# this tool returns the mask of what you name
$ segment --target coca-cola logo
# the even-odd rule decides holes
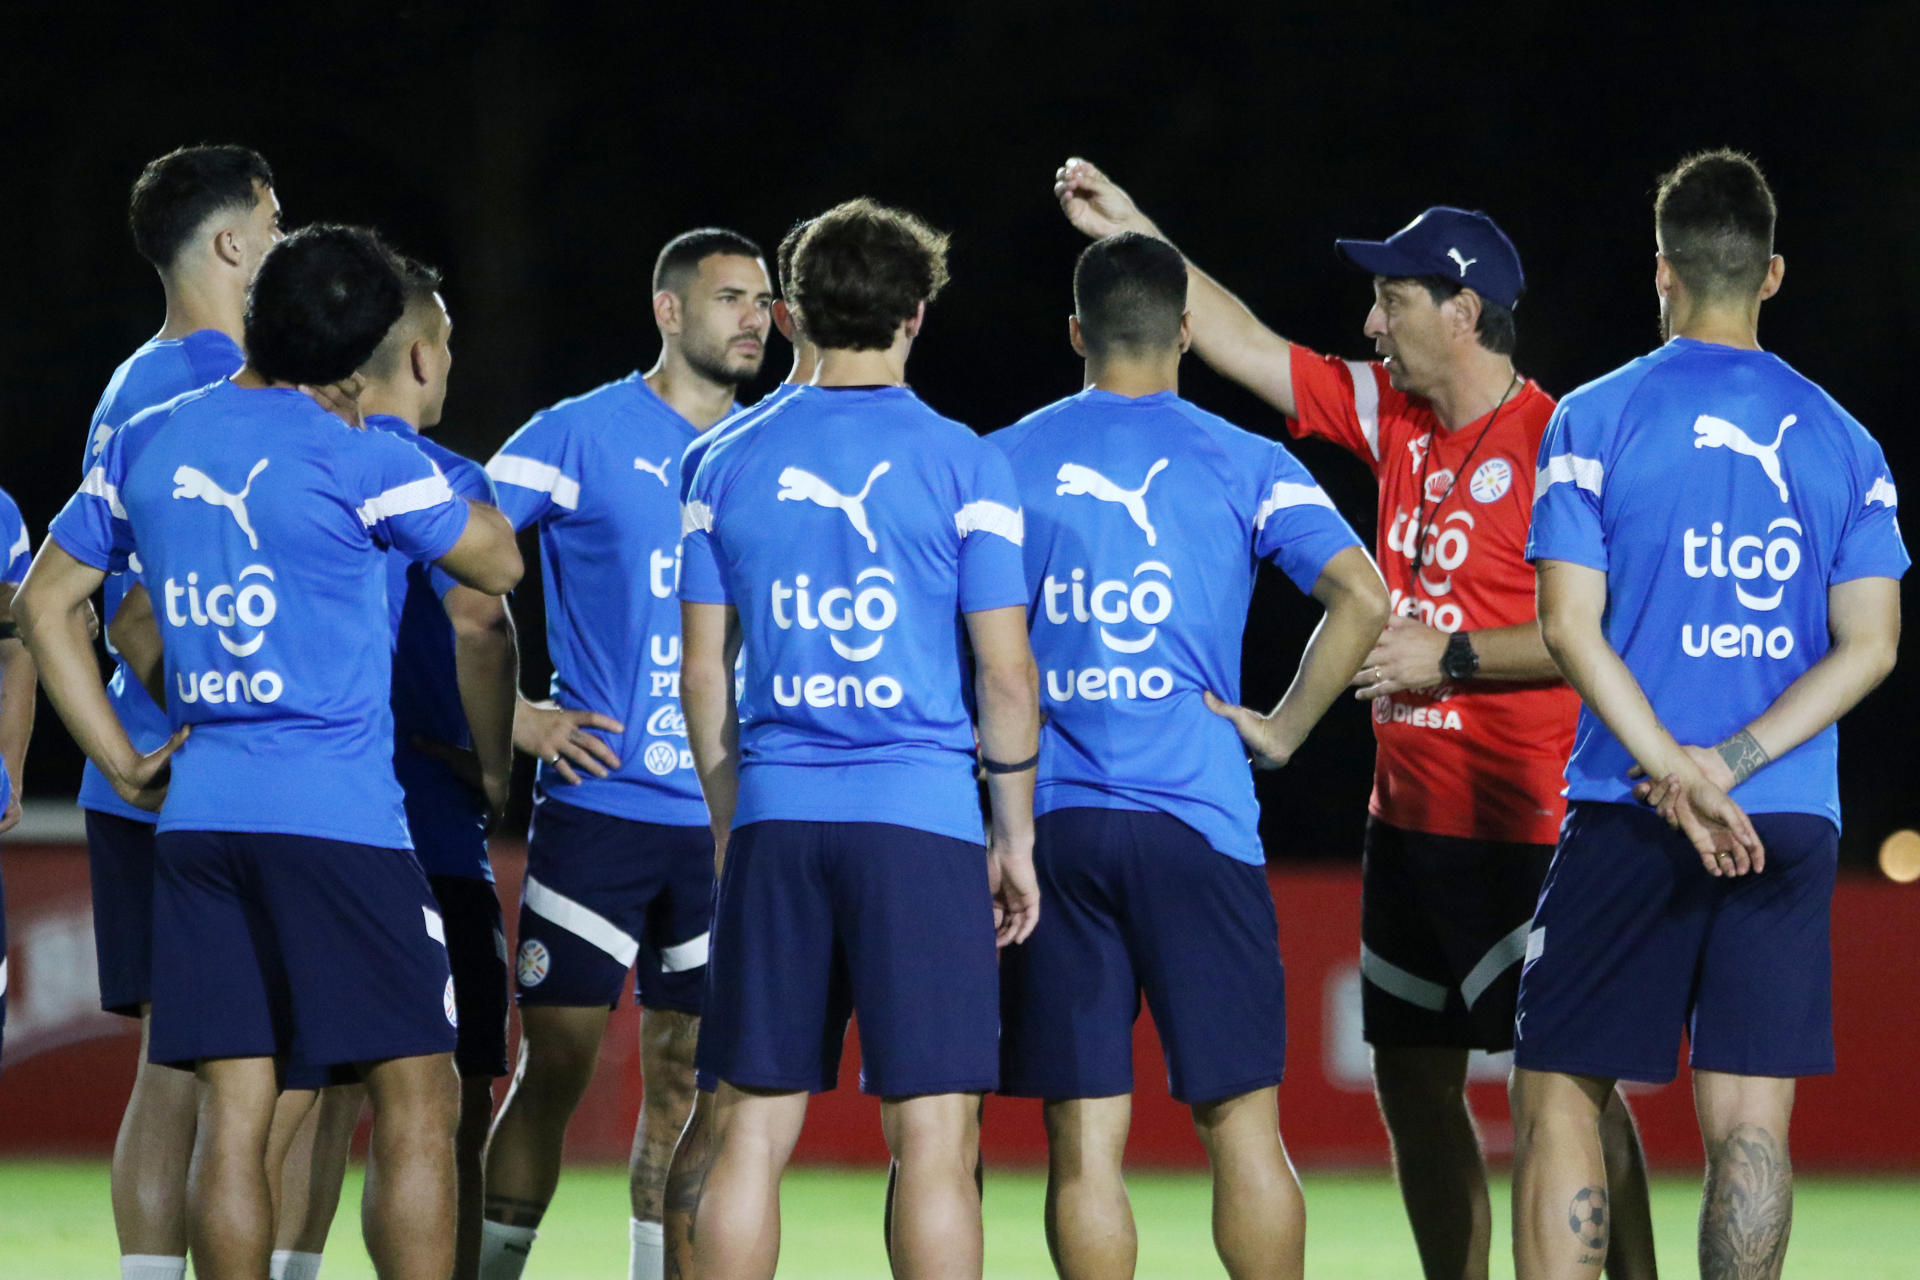
[[[658,708],[650,715],[646,725],[646,735],[659,737],[670,736],[687,737],[687,731],[684,716],[677,706],[668,705]]]

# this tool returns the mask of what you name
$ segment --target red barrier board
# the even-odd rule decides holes
[[[0,1097],[0,1151],[105,1155],[110,1151],[139,1047],[132,1022],[98,1012],[85,853],[71,846],[9,845],[4,851],[11,979]],[[1920,888],[1850,877],[1838,886],[1833,909],[1837,1075],[1803,1082],[1796,1108],[1793,1151],[1799,1168],[1920,1170],[1920,1094],[1901,1085],[1920,1058],[1920,968],[1910,963],[1910,940],[1920,936]],[[1384,1165],[1389,1151],[1370,1091],[1366,1046],[1359,1040],[1358,874],[1341,869],[1278,869],[1272,876],[1289,985],[1289,1075],[1281,1093],[1282,1129],[1294,1158],[1306,1165]],[[585,1161],[624,1161],[640,1099],[636,1013],[629,1004],[614,1014],[600,1068],[569,1133],[568,1158]],[[1137,1091],[1129,1156],[1140,1165],[1193,1166],[1205,1163],[1186,1110],[1168,1098],[1157,1038],[1145,1015],[1135,1029]],[[816,1162],[869,1163],[885,1160],[876,1101],[857,1093],[858,1044],[849,1043],[839,1089],[814,1099],[797,1159]],[[1675,1084],[1632,1092],[1650,1162],[1667,1167],[1697,1166],[1700,1152],[1684,1064]],[[1045,1158],[1038,1102],[995,1098],[989,1104],[984,1142],[991,1162],[1029,1165]],[[1509,1148],[1504,1059],[1480,1057],[1474,1062],[1473,1104],[1490,1150]],[[511,928],[525,860],[522,848],[499,848],[494,859]]]

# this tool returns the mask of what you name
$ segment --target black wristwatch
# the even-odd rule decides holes
[[[1457,631],[1450,635],[1439,664],[1443,676],[1450,681],[1463,681],[1473,678],[1477,672],[1480,660],[1471,643],[1471,632]]]

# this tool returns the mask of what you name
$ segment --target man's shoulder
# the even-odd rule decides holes
[[[585,392],[565,398],[534,413],[522,430],[564,431],[570,433],[590,433],[611,420],[633,413],[640,406],[633,385],[639,378],[631,374],[604,383]]]
[[[415,435],[409,439],[438,467],[456,493],[490,503],[495,503],[492,484],[484,469],[478,462],[423,435]]]
[[[1669,347],[1663,347],[1636,358],[1581,385],[1560,399],[1555,409],[1561,416],[1603,420],[1617,417],[1656,374],[1672,363],[1677,352]]]

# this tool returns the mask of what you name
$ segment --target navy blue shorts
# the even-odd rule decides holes
[[[747,1088],[818,1092],[834,1088],[849,1009],[858,1014],[863,1092],[884,1097],[983,1092],[997,1085],[999,1010],[996,951],[985,850],[978,844],[890,824],[765,821],[732,832],[716,904],[708,1003],[696,1054],[701,1087],[710,1090],[720,1081]]]
[[[454,1051],[457,1013],[441,915],[419,865],[408,851],[286,834],[174,831],[156,837],[153,994],[148,1058],[158,1064],[184,1066],[209,1058],[271,1056],[318,1068]]]
[[[698,1015],[701,1011],[713,893],[713,841],[709,827],[643,823],[548,799],[536,804],[529,837],[528,860],[521,904],[515,972],[517,999],[523,1005],[615,1007],[624,992],[629,969],[635,970],[635,1001],[640,1005]]]
[[[136,1017],[151,997],[155,860],[155,824],[90,810],[84,812],[89,859],[95,943],[101,1006],[107,1012]]]
[[[1035,860],[1042,896],[1041,920],[1026,943],[1008,949],[1002,968],[1002,1094],[1053,1099],[1116,1096],[1133,1090],[1132,1030],[1144,993],[1165,1051],[1170,1094],[1187,1105],[1212,1102],[1280,1083],[1286,1047],[1284,981],[1274,908],[1265,870],[1216,852],[1196,830],[1164,813],[1069,807],[1037,819]]]
[[[1375,1047],[1448,1047],[1504,1051],[1512,1048],[1520,965],[1534,909],[1554,851],[1551,845],[1484,841],[1404,830],[1369,816],[1363,855],[1361,950],[1363,1039]]]
[[[1694,1069],[1753,1076],[1797,1077],[1833,1071],[1830,920],[1839,833],[1824,816],[1789,813],[1751,815],[1767,854],[1764,872],[1731,878],[1709,876],[1689,843],[1648,808],[1578,801],[1569,810],[1527,945],[1520,990],[1515,1064],[1530,1070],[1659,1083],[1675,1078],[1681,1031],[1687,1030]]]

